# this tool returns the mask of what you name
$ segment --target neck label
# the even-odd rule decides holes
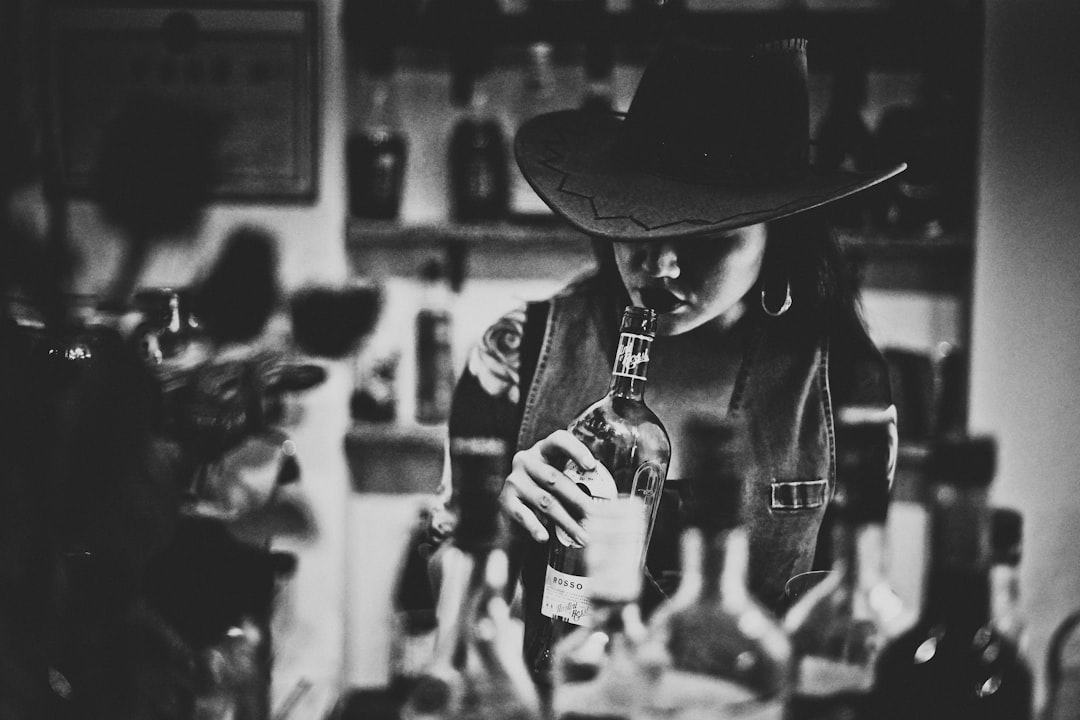
[[[652,340],[649,336],[630,333],[621,333],[613,370],[614,375],[642,380],[646,380],[648,370],[649,354]]]

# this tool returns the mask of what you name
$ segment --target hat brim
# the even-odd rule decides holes
[[[903,164],[878,172],[839,171],[829,174],[809,173],[800,179],[773,186],[746,186],[682,181],[634,168],[619,160],[613,150],[622,119],[620,115],[571,110],[565,110],[540,115],[524,123],[515,137],[515,157],[523,176],[551,209],[588,235],[618,241],[627,241],[703,235],[774,220],[838,200],[889,179],[905,169]]]

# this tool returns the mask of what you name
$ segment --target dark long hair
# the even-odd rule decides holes
[[[792,304],[789,312],[779,318],[765,317],[770,321],[802,325],[830,336],[839,329],[863,324],[857,279],[842,251],[824,209],[815,209],[770,222],[764,261],[758,281],[751,291],[752,295],[748,304],[752,312],[765,316],[760,300],[763,287],[771,309],[776,309],[783,300],[786,283],[791,283]]]

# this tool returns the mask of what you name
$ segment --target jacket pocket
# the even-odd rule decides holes
[[[828,493],[828,483],[826,479],[804,480],[785,480],[773,477],[770,483],[770,510],[774,512],[790,512],[821,507],[826,504]]]

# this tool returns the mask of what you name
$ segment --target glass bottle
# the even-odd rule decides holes
[[[506,534],[498,499],[510,467],[507,443],[495,438],[455,438],[450,447],[453,494],[451,501],[458,517],[452,541],[440,558],[442,572],[436,613],[438,626],[433,659],[414,685],[401,715],[407,720],[419,718],[521,720],[541,720],[540,700],[520,653],[520,625],[512,617],[506,595],[510,568],[504,546]]]
[[[599,463],[594,470],[587,471],[569,460],[563,470],[588,495],[597,500],[606,500],[625,495],[636,495],[644,501],[647,514],[645,545],[647,549],[670,459],[670,441],[663,423],[645,403],[644,395],[651,345],[655,336],[657,313],[649,308],[629,306],[624,311],[608,393],[582,411],[569,425],[568,430],[586,445]],[[550,535],[541,609],[540,628],[525,650],[527,660],[538,682],[545,683],[549,676],[552,648],[558,638],[575,626],[587,624],[591,603],[589,596],[592,579],[587,576],[585,565],[585,549],[559,527]],[[638,561],[644,566],[645,550]]]
[[[788,720],[826,720],[867,717],[867,701],[872,687],[878,653],[885,643],[911,625],[913,618],[888,583],[884,574],[885,530],[892,462],[892,414],[871,408],[849,407],[837,412],[836,441],[836,490],[830,506],[833,513],[832,538],[833,561],[829,575],[792,606],[784,618],[784,628],[792,642],[794,678]]]
[[[556,109],[556,85],[551,44],[546,42],[534,42],[527,47],[527,59],[516,105],[518,115],[517,128],[533,117]],[[510,201],[510,211],[516,217],[523,220],[532,217],[551,217],[551,211],[532,188],[522,173],[515,169],[511,178]]]
[[[483,222],[503,219],[507,213],[509,191],[508,186],[509,156],[504,130],[499,120],[488,108],[488,95],[483,83],[485,75],[475,62],[466,59],[458,62],[452,72],[452,101],[461,113],[452,129],[449,146],[449,167],[451,210],[454,219],[460,222]]]
[[[387,46],[370,53],[367,64],[369,82],[365,84],[363,102],[365,114],[360,127],[348,137],[346,155],[350,213],[356,217],[379,219],[393,219],[398,217],[403,193],[408,143],[398,104],[395,77],[395,61],[393,47]]]
[[[752,491],[744,486],[747,459],[745,425],[740,419],[697,416],[687,421],[687,456],[694,499],[681,540],[683,574],[678,591],[656,609],[649,623],[649,642],[644,654],[663,668],[658,689],[651,694],[645,717],[682,719],[699,718],[747,718],[780,720],[789,690],[791,646],[777,619],[752,596],[747,584],[749,553],[748,535],[743,525],[743,504]]]
[[[585,43],[584,64],[586,86],[581,109],[592,112],[609,113],[615,110],[616,103],[614,77],[615,56],[613,44],[609,37],[593,37]]]
[[[991,597],[991,619],[995,628],[1014,643],[1022,654],[1026,652],[1026,629],[1020,591],[1020,565],[1022,554],[1023,517],[1017,509],[996,506],[991,512],[991,543],[992,547],[990,577]]]
[[[435,424],[447,421],[456,378],[453,365],[451,293],[444,277],[444,267],[437,261],[433,260],[424,264],[421,270],[422,289],[421,306],[416,317],[416,420],[425,424]]]
[[[990,609],[989,567],[990,557],[987,493],[994,474],[996,446],[991,437],[952,436],[936,440],[928,460],[931,484],[931,556],[926,596],[918,622],[881,650],[872,698],[872,717],[881,720],[905,719],[942,720],[959,718],[1023,720],[1032,716],[1032,672],[1012,641],[992,626]]]
[[[869,169],[872,159],[872,134],[863,116],[863,108],[866,102],[868,77],[865,64],[858,56],[841,63],[833,75],[830,102],[816,129],[814,166],[824,172],[833,172],[837,170],[860,171]],[[830,215],[834,223],[841,227],[860,229],[864,224],[867,199],[860,195],[843,199],[830,206]]]
[[[590,543],[585,547],[586,563],[593,581],[587,591],[592,607],[587,623],[564,636],[554,647],[551,716],[556,720],[638,718],[645,698],[656,676],[655,665],[648,663],[641,651],[647,633],[637,604],[642,582],[641,554],[646,530],[647,509],[640,497],[630,495],[598,503],[589,516]]]

